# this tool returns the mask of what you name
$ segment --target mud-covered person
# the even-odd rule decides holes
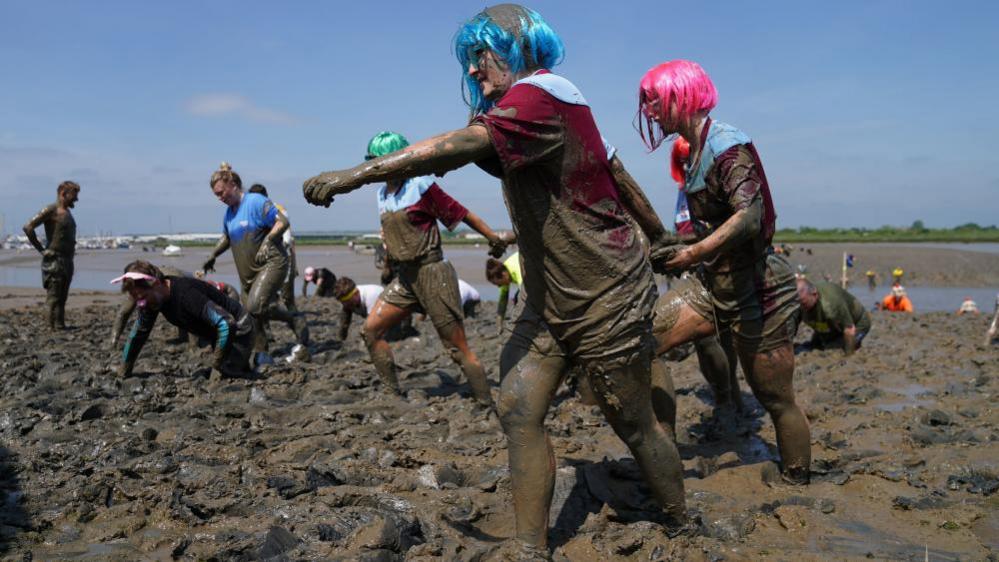
[[[224,215],[222,236],[201,268],[206,272],[213,271],[217,256],[231,248],[241,286],[242,303],[254,320],[254,352],[267,352],[265,325],[267,321],[283,321],[291,328],[303,350],[308,344],[309,334],[305,318],[289,310],[278,298],[287,278],[289,266],[287,249],[281,239],[290,222],[271,200],[258,193],[247,193],[243,191],[241,177],[224,161],[209,179],[212,192],[227,208]],[[308,354],[300,351],[300,356]]]
[[[342,304],[339,333],[339,338],[342,342],[347,338],[351,321],[355,314],[364,319],[368,317],[369,311],[374,310],[376,304],[384,289],[381,285],[369,284],[358,285],[349,277],[340,277],[333,286],[333,296]]]
[[[337,278],[334,273],[327,268],[323,267],[317,268],[308,265],[303,272],[302,293],[302,299],[308,298],[308,285],[313,282],[316,286],[314,295],[318,297],[329,297],[334,296],[334,289]]]
[[[651,321],[656,292],[652,271],[628,212],[642,225],[654,212],[644,197],[617,181],[621,163],[608,155],[587,103],[573,83],[549,71],[562,60],[564,49],[560,38],[536,11],[506,3],[483,11],[459,29],[453,46],[465,78],[472,118],[470,126],[426,140],[351,169],[326,173],[306,181],[304,194],[311,203],[328,205],[333,197],[370,183],[446,172],[474,162],[501,179],[523,263],[526,301],[501,355],[500,419],[507,437],[516,523],[516,541],[503,548],[519,549],[508,556],[545,556],[556,461],[543,423],[555,392],[572,364],[578,365],[592,385],[608,422],[631,450],[655,498],[677,528],[687,521],[680,459],[674,443],[655,418],[649,393],[653,352]]]
[[[289,220],[289,225],[282,235],[282,240],[288,253],[289,267],[288,275],[283,284],[280,293],[280,297],[281,301],[289,311],[296,312],[297,310],[294,299],[294,281],[297,276],[297,260],[295,242]],[[270,198],[268,192],[265,186],[258,183],[251,186],[248,191],[251,193],[259,193],[265,197]],[[279,203],[274,203],[280,212],[287,220],[289,216],[286,207]]]
[[[124,275],[112,280],[111,284],[122,283],[122,292],[127,292],[136,304],[138,316],[127,338],[118,375],[122,377],[130,376],[143,347],[148,339],[160,313],[173,325],[212,343],[213,351],[212,368],[227,376],[245,376],[251,373],[249,363],[252,350],[253,321],[238,301],[227,296],[213,284],[189,277],[167,275],[148,262],[138,260],[126,266]]]
[[[485,370],[467,342],[456,272],[452,264],[443,258],[438,221],[451,231],[463,222],[485,237],[494,253],[502,254],[511,239],[496,233],[478,216],[445,193],[431,176],[415,174],[390,178],[377,191],[377,202],[383,239],[387,253],[386,260],[394,265],[397,276],[384,290],[366,318],[362,334],[382,383],[398,394],[399,388],[395,362],[385,337],[386,332],[416,311],[422,311],[429,316],[442,341],[467,378],[476,400],[484,405],[493,403]],[[386,131],[376,135],[369,141],[365,159],[371,161],[405,148],[410,144],[401,134]]]
[[[136,301],[132,298],[131,294],[126,291],[122,302],[116,315],[108,343],[109,348],[113,349],[117,346],[124,329],[136,308]],[[209,280],[202,277],[198,277],[198,273],[185,272],[175,267],[167,265],[168,266],[157,266],[164,276],[172,276],[194,278],[199,279],[203,282],[210,283],[229,297],[238,302],[240,299],[238,291],[232,286],[220,281]],[[183,343],[189,340],[187,331],[178,327],[176,338],[167,343]]]
[[[486,279],[492,284],[499,288],[496,323],[497,333],[502,333],[506,315],[510,299],[511,285],[516,285],[513,297],[514,304],[518,304],[520,288],[522,284],[522,277],[519,252],[515,252],[503,261],[495,258],[489,258],[486,263]]]
[[[47,321],[50,329],[65,329],[65,307],[74,271],[74,260],[76,241],[76,224],[71,210],[79,199],[80,185],[71,181],[64,181],[57,188],[57,200],[40,211],[24,225],[23,230],[32,246],[42,255],[41,269],[43,286],[46,290]],[[40,224],[44,227],[46,243],[42,246],[35,231]]]
[[[677,312],[677,328],[670,333],[672,346],[704,337],[716,332],[731,332],[732,342],[750,387],[775,424],[784,480],[794,483],[808,483],[811,456],[809,423],[796,401],[793,389],[794,360],[793,341],[800,313],[793,273],[786,259],[768,253],[776,223],[776,215],[762,164],[750,137],[734,127],[711,119],[708,114],[717,102],[717,92],[706,72],[694,62],[678,60],[661,64],[648,71],[640,81],[638,117],[640,134],[651,150],[659,147],[667,138],[676,138],[671,167],[683,176],[674,216],[678,235],[690,243],[667,251],[666,269],[685,272],[700,267],[711,301],[701,306],[694,300]],[[683,144],[687,144],[687,160],[682,160]]]
[[[797,283],[797,292],[802,314],[802,321],[814,331],[809,346],[815,349],[841,348],[847,356],[858,350],[871,328],[870,314],[859,300],[847,291],[835,284],[824,282],[813,283],[806,279],[799,279]]]

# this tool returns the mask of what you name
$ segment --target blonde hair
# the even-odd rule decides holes
[[[232,166],[227,162],[223,161],[220,165],[218,170],[214,171],[210,180],[210,187],[214,187],[217,182],[222,181],[236,185],[240,189],[242,189],[242,184],[240,176],[232,170]]]

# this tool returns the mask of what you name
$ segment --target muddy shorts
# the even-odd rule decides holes
[[[744,349],[754,349],[756,353],[764,353],[792,343],[800,318],[800,306],[797,297],[795,280],[791,266],[782,256],[768,255],[765,259],[752,266],[730,272],[718,273],[704,272],[704,284],[711,296],[714,317],[719,331],[730,330],[738,346]],[[710,312],[694,308],[708,319],[712,317]]]
[[[568,369],[577,369],[586,373],[605,370],[619,363],[631,363],[638,357],[648,357],[650,362],[655,345],[652,336],[652,319],[647,318],[633,322],[621,336],[609,335],[608,340],[626,339],[633,344],[616,350],[612,353],[600,355],[586,350],[574,349],[572,345],[558,340],[547,322],[528,305],[522,304],[516,308],[517,314],[510,337],[504,345],[503,353],[504,359],[519,364],[525,360],[529,363],[539,363],[543,360],[556,358],[563,360]],[[521,299],[521,303],[525,303],[526,299]]]
[[[50,295],[61,297],[70,285],[74,270],[73,257],[56,254],[43,256],[41,267],[42,279],[43,286]]]
[[[461,305],[456,272],[452,264],[446,261],[439,261],[421,265],[403,265],[398,268],[398,275],[385,289],[379,298],[385,302],[410,311],[421,310],[429,316],[436,329],[441,332],[463,319],[463,313]]]

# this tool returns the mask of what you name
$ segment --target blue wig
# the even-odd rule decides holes
[[[454,51],[463,72],[463,98],[474,114],[483,113],[492,108],[493,102],[484,98],[479,82],[467,74],[470,63],[478,58],[476,51],[488,49],[508,65],[511,72],[518,73],[525,70],[550,69],[563,61],[565,49],[560,38],[536,11],[513,4],[503,4],[486,9],[459,28],[454,40]]]

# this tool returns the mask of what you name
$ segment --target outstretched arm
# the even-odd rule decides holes
[[[123,362],[119,369],[119,375],[125,377],[130,376],[134,367],[136,361],[153,328],[158,313],[140,308],[139,313],[128,338],[123,353]]]
[[[364,162],[350,169],[326,172],[307,180],[303,185],[303,192],[307,201],[315,205],[329,206],[334,196],[347,193],[367,184],[392,180],[400,180],[430,174],[442,175],[447,172],[487,157],[495,153],[486,129],[479,125],[472,125],[461,129],[452,131],[416,143],[396,152]]]
[[[23,230],[32,246],[40,253],[45,253],[45,248],[40,242],[35,231],[36,228],[50,218],[57,208],[54,204],[46,207],[40,211],[24,225]]]

